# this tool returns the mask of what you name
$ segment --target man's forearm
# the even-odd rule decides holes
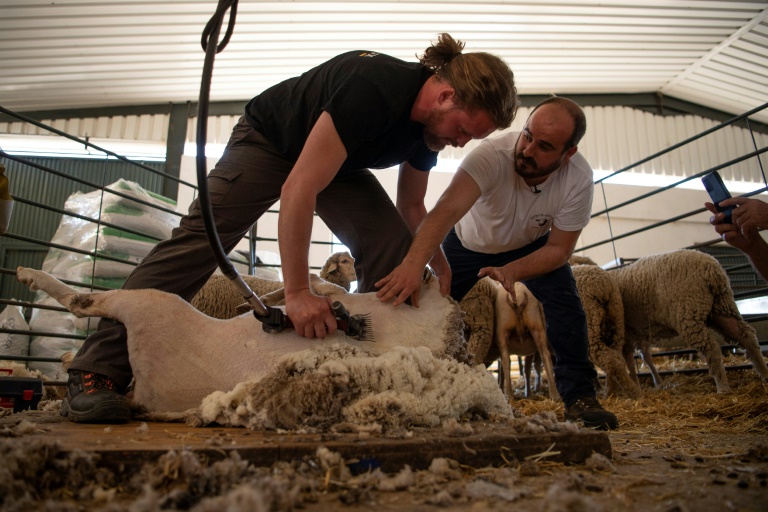
[[[430,261],[454,222],[450,215],[436,209],[427,214],[417,231],[410,249],[405,259],[425,267]]]
[[[561,247],[544,245],[544,247],[524,257],[510,263],[506,266],[511,270],[516,281],[522,281],[538,277],[553,271],[563,266],[571,255]]]
[[[285,291],[289,294],[309,287],[308,247],[310,242],[312,225],[312,215],[311,210],[307,216],[308,207],[298,200],[299,205],[294,205],[291,200],[281,202],[281,209],[278,220],[278,237]]]

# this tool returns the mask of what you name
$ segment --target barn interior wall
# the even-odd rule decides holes
[[[591,247],[583,253],[602,263],[617,258],[631,258],[690,245],[711,239],[713,234],[707,223],[708,214],[700,213],[646,233],[619,240],[613,245],[601,243],[610,237],[633,231],[702,207],[706,197],[703,190],[674,189],[610,213],[610,225],[604,216],[593,219],[582,235],[578,247]],[[579,148],[597,172],[609,173],[677,144],[717,125],[714,120],[690,114],[669,116],[661,116],[624,106],[585,106],[589,129]],[[732,125],[667,155],[653,159],[634,169],[643,183],[659,179],[677,179],[703,171],[768,144],[768,135]],[[101,146],[109,149],[129,143],[157,146],[164,149],[168,127],[168,114],[104,116],[91,119],[53,119],[44,122],[66,133],[98,141]],[[655,188],[630,186],[607,182],[604,191],[601,185],[596,190],[593,212],[605,208],[604,196],[611,206]],[[214,146],[224,144],[238,115],[222,115],[208,117],[209,169],[216,161]],[[721,169],[724,178],[747,186],[764,181],[760,163],[755,158]],[[43,138],[47,143],[53,138],[38,127],[18,122],[0,123],[0,141],[5,149],[12,136]],[[446,171],[453,171],[464,155],[480,142],[474,140],[464,148],[448,148],[442,153],[439,166]],[[451,172],[432,172],[427,200],[428,209],[434,204],[452,176]],[[195,159],[191,156],[182,156],[179,176],[182,181],[196,183]],[[276,214],[267,214],[258,225],[258,237],[276,238]],[[196,194],[191,187],[180,185],[178,192],[178,210],[184,212]],[[397,172],[391,170],[375,171],[387,190],[394,196]],[[310,262],[312,266],[322,264],[328,253],[327,246],[313,246]],[[520,130],[532,107],[521,107],[510,130]],[[331,242],[332,236],[318,219],[313,235],[316,239]],[[193,116],[187,126],[187,142],[194,143],[196,120]],[[277,252],[276,244],[262,241],[260,249]]]

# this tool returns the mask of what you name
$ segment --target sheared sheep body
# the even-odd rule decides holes
[[[16,277],[34,290],[42,289],[77,316],[101,316],[121,321],[127,328],[129,357],[135,379],[134,402],[152,412],[180,412],[198,406],[204,397],[215,391],[231,390],[240,382],[257,381],[276,368],[280,359],[289,354],[337,342],[358,347],[377,355],[388,352],[399,346],[424,346],[434,357],[467,359],[461,314],[457,302],[440,295],[438,282],[433,278],[424,284],[419,308],[402,305],[396,308],[379,300],[374,293],[356,294],[315,277],[311,281],[314,292],[342,303],[351,315],[370,314],[370,325],[375,341],[358,341],[338,332],[322,340],[303,338],[291,330],[267,334],[250,312],[229,320],[215,319],[201,313],[178,296],[156,290],[119,290],[91,293],[79,293],[48,274],[37,270],[18,268]]]
[[[626,343],[640,348],[644,360],[653,374],[655,384],[660,386],[660,377],[652,361],[651,347],[676,336],[703,354],[709,367],[709,374],[714,378],[719,393],[731,391],[723,364],[720,345],[715,333],[719,332],[728,341],[733,342],[744,348],[755,369],[764,382],[768,381],[768,368],[761,353],[754,328],[745,322],[738,311],[726,272],[715,258],[696,250],[681,250],[644,257],[627,266],[609,272],[620,288],[624,309]]]

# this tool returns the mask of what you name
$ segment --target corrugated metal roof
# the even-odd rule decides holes
[[[516,73],[520,94],[595,94],[653,92],[738,115],[768,101],[768,2],[675,0],[553,1],[529,2],[445,0],[395,1],[240,1],[234,35],[226,49],[217,56],[211,95],[212,101],[247,100],[270,85],[299,73],[348,49],[372,49],[412,61],[443,31],[467,43],[466,51],[488,51],[502,56]],[[200,46],[201,32],[215,10],[217,2],[188,0],[1,0],[0,5],[0,106],[19,112],[52,109],[197,102],[204,55]],[[768,113],[764,112],[754,119],[768,123]]]

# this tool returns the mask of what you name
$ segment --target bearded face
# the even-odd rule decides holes
[[[557,159],[546,158],[546,155],[537,154],[537,157],[526,156],[523,148],[521,148],[521,139],[524,135],[522,132],[516,145],[515,160],[515,167],[516,171],[521,177],[530,179],[547,176],[561,167],[565,159],[565,151],[557,154]]]
[[[540,109],[534,110],[520,134],[515,144],[515,170],[523,179],[541,182],[547,176],[558,170],[577,150],[576,146],[568,147],[568,142],[573,134],[574,126],[573,119],[561,108],[551,105],[544,105]]]
[[[423,121],[424,131],[423,139],[429,149],[438,152],[449,145],[453,147],[464,147],[470,140],[485,138],[497,129],[488,113],[482,110],[469,111],[452,103],[431,110]]]
[[[446,110],[441,110],[435,109],[430,112],[424,123],[424,129],[423,136],[425,144],[431,151],[439,152],[452,142],[451,140],[444,137],[439,136],[438,133],[447,115],[453,108]]]

